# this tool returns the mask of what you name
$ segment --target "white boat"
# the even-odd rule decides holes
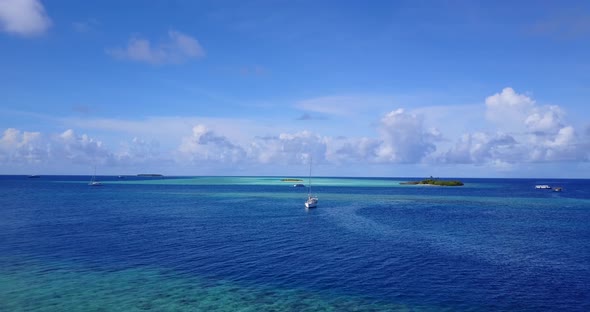
[[[309,183],[308,192],[308,198],[306,202],[305,203],[305,207],[309,209],[310,208],[316,208],[318,203],[318,198],[312,195],[311,188],[312,188],[311,179],[311,170],[312,162],[310,157],[310,165],[309,180],[308,185]]]
[[[538,189],[550,189],[552,188],[548,185],[536,185],[535,188]]]
[[[317,207],[318,199],[319,198],[315,197],[309,196],[306,202],[305,203],[305,207],[308,208],[315,208]]]
[[[88,185],[93,186],[100,186],[103,184],[100,181],[96,180],[96,166],[94,169],[94,173],[91,179],[91,180]]]

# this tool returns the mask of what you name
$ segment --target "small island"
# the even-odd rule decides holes
[[[162,174],[148,173],[140,173],[142,174],[137,174],[138,177],[160,177],[164,176]]]
[[[283,182],[300,182],[304,181],[301,179],[289,178],[285,178],[280,180]]]
[[[436,179],[431,177],[431,178],[418,181],[401,182],[400,184],[403,185],[427,185],[446,186],[463,186],[464,184],[463,182],[456,180],[442,180]]]

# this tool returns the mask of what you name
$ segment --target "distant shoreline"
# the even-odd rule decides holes
[[[303,180],[302,179],[292,178],[284,178],[280,180],[283,182],[303,182]]]
[[[441,180],[430,178],[431,179],[420,180],[422,181],[417,181],[401,182],[400,185],[423,185],[442,186],[462,186],[465,184],[461,181],[457,180]]]
[[[553,181],[565,181],[569,180],[580,181],[586,181],[590,180],[590,177],[572,177],[574,178],[564,177],[458,177],[455,179],[460,179],[472,181],[477,180],[490,181],[515,180],[530,181],[536,184],[549,184],[556,183]],[[320,179],[353,179],[376,180],[391,180],[396,182],[403,180],[421,179],[421,177],[403,176],[331,176],[327,175],[314,177]],[[281,180],[282,175],[195,175],[190,175],[186,174],[178,175],[173,174],[169,175],[159,174],[157,176],[169,178],[183,178],[206,177],[225,177],[248,178],[262,178],[277,179]],[[86,177],[92,174],[65,174],[45,173],[35,174],[38,175],[42,178],[66,176],[64,177],[74,177],[78,176],[82,177]],[[127,173],[123,174],[115,173],[101,174],[97,174],[97,176],[106,177],[111,176],[115,177],[120,176],[124,176],[128,177],[135,176],[140,176],[140,174]],[[0,173],[0,177],[27,177],[31,175],[26,173]],[[420,182],[418,181],[408,181],[411,182]]]

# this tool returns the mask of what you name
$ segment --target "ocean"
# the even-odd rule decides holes
[[[98,187],[88,186],[89,176],[42,176],[38,178],[0,175],[0,311],[590,311],[590,180],[548,179],[460,179],[466,184],[461,187],[399,185],[413,178],[314,178],[313,191],[319,198],[318,208],[310,210],[304,208],[308,190],[275,177],[98,177],[104,184]],[[562,187],[562,192],[534,189],[536,183]]]

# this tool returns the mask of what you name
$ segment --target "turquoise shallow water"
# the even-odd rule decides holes
[[[126,269],[113,271],[91,270],[67,264],[58,265],[53,263],[50,269],[47,263],[43,265],[27,265],[18,270],[1,270],[0,285],[2,308],[8,311],[30,310],[45,311],[87,311],[91,310],[110,311],[143,311],[147,310],[164,311],[287,311],[291,310],[304,311],[350,311],[354,310],[373,311],[410,311],[409,307],[400,305],[379,303],[362,298],[333,294],[310,292],[304,289],[285,289],[261,286],[244,285],[222,280],[200,279],[196,277],[181,276],[176,272],[167,272],[157,268]],[[422,310],[429,310],[426,306]]]
[[[590,197],[588,180],[507,180],[465,179],[466,185],[460,188],[405,186],[399,185],[404,179],[314,178],[314,189],[320,199],[319,208],[307,211],[303,206],[307,190],[282,181],[280,177],[230,177],[128,178],[102,177],[103,187],[88,187],[88,178],[59,176],[30,179],[20,176],[0,176],[0,289],[0,311],[433,311],[590,311],[590,249],[586,241],[590,234]],[[564,187],[561,193],[535,190],[533,185],[545,183]]]

